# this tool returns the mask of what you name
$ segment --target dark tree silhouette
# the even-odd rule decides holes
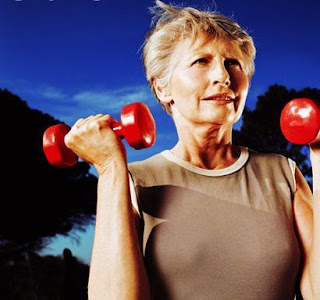
[[[73,261],[72,265],[73,271],[72,276],[76,285],[68,287],[73,294],[68,298],[65,298],[66,279],[66,261],[60,256],[40,256],[35,253],[19,254],[13,259],[0,262],[0,288],[1,294],[0,299],[11,300],[40,299],[38,300],[88,300],[87,287],[89,272],[89,266],[85,264],[73,257]]]
[[[89,164],[82,162],[73,167],[65,169],[57,169],[50,166],[44,156],[42,148],[42,137],[46,128],[60,122],[49,115],[28,107],[27,103],[7,90],[0,90],[0,106],[2,114],[0,121],[2,130],[1,135],[2,140],[0,150],[2,175],[1,180],[0,239],[0,259],[10,256],[15,252],[20,253],[26,250],[31,251],[40,250],[51,238],[58,234],[69,235],[72,229],[84,229],[93,217],[95,212],[97,178],[89,173]]]
[[[311,185],[311,181],[310,179],[312,175],[311,168],[308,159],[309,146],[301,145],[294,145],[288,142],[284,137],[280,128],[280,118],[281,112],[286,103],[295,98],[308,98],[320,101],[320,90],[316,89],[306,88],[300,91],[290,90],[283,86],[277,85],[272,85],[263,96],[259,96],[254,110],[245,109],[243,115],[243,122],[240,131],[234,131],[234,138],[233,140],[235,144],[243,145],[257,151],[269,153],[271,152],[278,153],[291,158],[296,161],[297,164]]]
[[[73,256],[71,250],[66,247],[63,252],[64,264],[64,276],[62,292],[62,300],[73,300],[86,299],[83,297],[87,296],[87,280],[80,280],[83,276],[83,274],[78,272],[80,271],[79,267],[79,263],[77,259]],[[82,285],[78,284],[82,283]]]

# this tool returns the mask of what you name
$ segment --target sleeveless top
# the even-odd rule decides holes
[[[144,161],[129,164],[132,200],[143,221],[143,248],[144,260],[150,283],[152,299],[251,299],[255,300],[294,299],[296,289],[301,256],[298,242],[295,234],[292,202],[295,189],[294,169],[296,164],[291,160],[277,154],[263,154],[242,147],[239,159],[232,165],[224,169],[208,170],[196,167],[176,157],[168,150],[154,156]]]

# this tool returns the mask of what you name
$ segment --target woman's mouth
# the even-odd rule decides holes
[[[206,97],[203,99],[201,100],[205,101],[212,102],[219,104],[225,104],[233,102],[235,99],[236,98],[232,95],[228,94],[224,93],[226,94],[217,94]]]

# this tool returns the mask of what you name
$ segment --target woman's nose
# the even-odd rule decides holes
[[[220,61],[218,62],[216,62],[212,68],[211,73],[211,80],[213,85],[221,85],[230,86],[231,82],[230,79],[230,75],[224,64],[224,62]]]

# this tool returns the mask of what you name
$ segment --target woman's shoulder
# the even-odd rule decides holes
[[[132,162],[128,164],[128,168],[129,172],[134,179],[135,182],[144,185],[148,182],[148,185],[155,182],[159,181],[160,178],[167,175],[164,174],[168,168],[168,162],[161,153],[158,153],[144,160]]]
[[[247,148],[249,153],[250,159],[255,161],[256,162],[260,162],[267,161],[265,162],[277,161],[281,162],[288,163],[288,161],[292,161],[292,159],[282,154],[273,152],[264,152],[258,151],[251,149]]]
[[[129,170],[136,171],[136,172],[141,171],[149,170],[153,169],[157,169],[160,167],[162,167],[165,161],[161,153],[158,153],[150,157],[140,161],[135,161],[128,164]]]
[[[249,161],[251,166],[255,171],[271,175],[280,174],[284,175],[291,181],[293,181],[294,186],[294,176],[296,164],[294,160],[282,154],[271,152],[272,153],[266,152],[261,152],[249,149],[248,148],[250,160]]]

